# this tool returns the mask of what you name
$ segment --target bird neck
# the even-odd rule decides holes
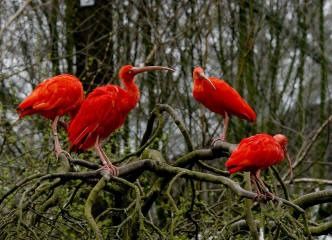
[[[204,87],[202,81],[196,80],[194,82],[194,91],[199,92],[203,91]]]
[[[134,82],[135,81],[126,81],[128,82],[123,82],[127,91],[129,95],[133,100],[134,103],[135,101],[135,105],[137,104],[140,98],[140,94],[139,90],[137,86]]]

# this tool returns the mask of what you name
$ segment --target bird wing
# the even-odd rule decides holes
[[[73,104],[73,94],[76,89],[76,83],[78,83],[70,80],[72,79],[68,79],[68,75],[66,76],[61,75],[53,78],[51,79],[53,80],[48,82],[43,89],[44,93],[42,98],[40,98],[40,102],[39,103],[34,105],[33,107],[34,109],[43,110],[48,110],[57,108],[61,106],[67,106]]]
[[[208,78],[212,81],[216,88],[215,92],[212,91],[211,95],[216,106],[230,114],[238,117],[244,119],[254,122],[257,118],[255,113],[251,108],[240,95],[237,91],[225,82],[217,78]]]
[[[73,105],[73,98],[83,98],[79,95],[82,95],[83,91],[81,84],[77,78],[71,75],[64,74],[46,80],[38,85],[34,90],[18,107],[18,112],[31,108],[35,110],[41,110],[45,111],[57,108],[61,106],[67,107],[68,106]]]
[[[47,89],[47,85],[53,80],[49,79],[45,81],[40,83],[33,91],[18,107],[17,112],[25,110],[23,109],[31,108],[35,103],[40,104],[41,102],[41,98],[44,98],[44,96],[47,96],[48,90],[46,93],[45,89]]]
[[[120,92],[118,87],[113,85],[108,85],[107,91],[104,87],[100,87],[94,90],[83,102],[80,109],[71,124],[68,130],[69,138],[69,142],[71,142],[71,148],[74,148],[76,144],[79,146],[89,139],[97,129],[97,128],[102,127],[105,123],[109,121],[110,116],[116,116],[117,112],[117,104],[119,100],[120,96]]]
[[[242,170],[259,169],[265,168],[271,165],[273,165],[280,149],[278,145],[272,137],[266,134],[258,134],[248,138],[243,139],[238,146],[234,151],[229,159],[226,163],[226,167],[233,172]]]

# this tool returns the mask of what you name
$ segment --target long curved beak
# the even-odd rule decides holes
[[[165,70],[173,72],[176,71],[172,69],[167,67],[159,66],[145,66],[143,67],[134,67],[131,69],[134,73],[135,74],[136,74],[148,71],[159,70]]]
[[[200,76],[209,82],[214,89],[215,91],[216,89],[216,88],[210,79],[206,76],[205,76],[203,72],[200,72]]]
[[[292,163],[290,158],[286,150],[284,150],[284,154],[289,165],[290,169],[290,179],[294,178],[293,177],[292,167]]]

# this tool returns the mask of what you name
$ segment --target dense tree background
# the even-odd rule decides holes
[[[222,0],[206,1],[167,1],[153,0],[123,1],[18,0],[14,1],[0,1],[0,232],[0,239],[155,239],[239,239],[258,238],[259,233],[265,239],[326,239],[332,228],[332,203],[331,179],[332,153],[331,142],[332,28],[332,2],[327,0],[311,1],[307,0],[231,1]],[[124,64],[139,65],[162,65],[174,68],[176,73],[154,72],[138,76],[136,80],[141,92],[140,104],[130,113],[124,126],[103,143],[107,153],[121,167],[119,178],[110,180],[93,172],[100,160],[92,150],[73,158],[88,160],[92,165],[79,160],[70,166],[64,157],[58,163],[54,156],[50,122],[39,116],[33,116],[17,121],[16,106],[42,81],[57,74],[68,73],[76,75],[83,82],[86,95],[101,84],[119,84],[118,71]],[[294,165],[294,178],[290,184],[285,161],[263,173],[264,179],[279,198],[288,199],[305,210],[305,214],[286,204],[253,203],[248,192],[241,192],[251,189],[245,173],[236,174],[229,179],[224,166],[233,145],[219,145],[215,151],[209,150],[212,139],[220,135],[222,127],[222,119],[199,105],[192,97],[192,71],[195,66],[202,66],[208,76],[219,77],[235,88],[256,112],[258,118],[256,125],[231,117],[227,141],[237,143],[243,138],[258,133],[284,133],[289,139],[288,150]],[[68,150],[67,135],[61,131],[61,143]],[[93,174],[73,178],[65,173],[87,173]],[[235,181],[242,187],[240,193],[234,190]],[[92,2],[92,6],[82,6],[82,2]],[[62,178],[55,178],[54,173],[63,173]]]

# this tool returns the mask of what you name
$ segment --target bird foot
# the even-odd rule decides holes
[[[266,203],[267,202],[271,200],[274,202],[278,203],[278,200],[276,200],[274,195],[270,192],[266,192],[263,194],[257,194],[253,199],[253,201],[262,202]]]
[[[254,196],[253,201],[262,202],[260,201],[264,200],[264,195],[262,194],[258,194],[258,192],[256,196]]]
[[[214,146],[215,142],[220,141],[225,141],[225,137],[222,135],[221,137],[217,138],[212,141],[211,146],[212,148]]]
[[[275,196],[270,192],[265,192],[264,197],[266,201],[272,200],[273,202],[275,200]]]
[[[116,178],[119,174],[119,168],[113,165],[104,165],[104,166],[96,170],[99,172],[102,171],[107,171],[111,174],[109,175],[116,176]]]
[[[63,150],[60,148],[61,149],[56,149],[55,151],[57,162],[61,153],[64,153],[69,160],[72,160],[72,157],[71,156],[67,151]]]

